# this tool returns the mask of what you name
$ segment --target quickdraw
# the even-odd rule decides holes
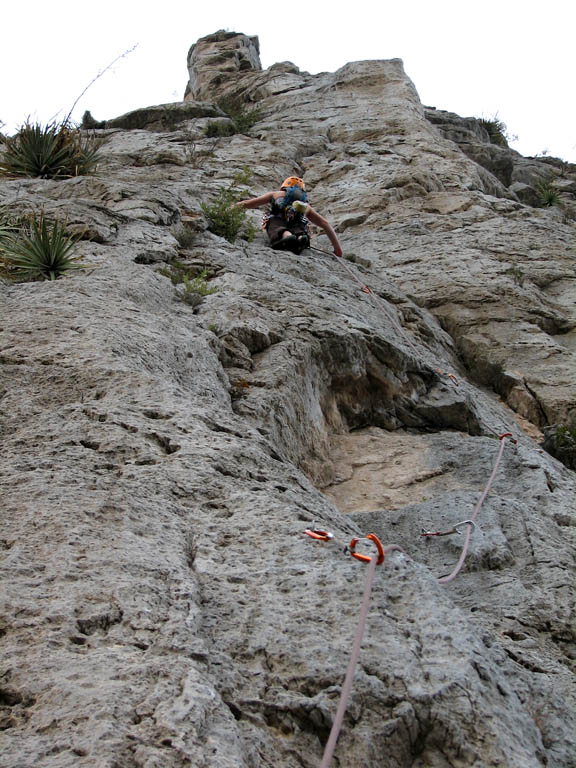
[[[373,534],[369,534],[363,538],[371,541],[375,544],[378,551],[378,559],[375,565],[381,565],[384,561],[385,556],[384,549],[379,539]],[[349,553],[355,558],[363,562],[370,562],[373,557],[355,552],[356,545],[360,539],[355,537],[351,541],[348,548]]]
[[[460,534],[460,526],[468,525],[466,532],[460,557],[455,567],[451,573],[440,577],[437,579],[439,583],[448,583],[456,577],[462,568],[467,554],[472,534],[476,528],[475,520],[482,506],[488,495],[497,473],[502,457],[504,449],[506,443],[506,439],[510,439],[515,445],[518,442],[509,431],[499,436],[500,446],[496,460],[489,479],[470,519],[455,524],[451,530],[437,532],[423,531],[420,535],[423,537],[436,537],[454,534]]]
[[[333,534],[327,531],[314,529],[305,529],[304,534],[316,540],[324,541],[328,541],[334,538]]]
[[[471,525],[475,530],[476,524],[471,520],[464,520],[459,523],[455,524],[450,530],[433,532],[423,530],[420,536],[423,537],[429,537],[444,536],[456,534],[461,535],[460,527],[466,525]]]
[[[351,690],[362,642],[366,622],[374,575],[376,567],[384,562],[385,556],[388,552],[396,550],[402,552],[401,548],[395,544],[384,547],[377,536],[373,534],[368,534],[363,537],[354,537],[344,551],[360,561],[368,564],[359,619],[353,646],[343,684],[337,710],[325,748],[320,768],[329,768],[337,743]],[[333,540],[334,536],[330,532],[315,528],[314,523],[311,527],[303,532],[312,539],[323,541]],[[371,556],[362,554],[355,551],[356,545],[363,539],[367,540],[376,546],[377,554]]]
[[[372,557],[355,551],[358,543],[363,540],[371,541],[376,547],[378,555],[376,565],[380,565],[384,562],[385,554],[385,549],[378,537],[374,534],[368,534],[363,537],[353,537],[348,545],[343,548],[344,554],[349,554],[356,559],[362,562],[367,563],[371,562]],[[314,528],[314,524],[311,528],[304,530],[304,534],[317,541],[328,542],[334,540],[334,534],[326,530]]]

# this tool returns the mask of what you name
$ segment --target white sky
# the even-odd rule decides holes
[[[259,37],[262,66],[288,59],[307,72],[334,71],[352,60],[401,58],[424,104],[468,116],[498,116],[519,139],[511,145],[525,156],[544,152],[576,163],[575,30],[576,6],[571,0],[548,0],[544,4],[528,0],[485,0],[480,3],[450,0],[371,0],[340,1],[232,0],[199,1],[167,0],[150,5],[132,0],[97,0],[91,3],[67,0],[14,0],[4,3],[0,15],[3,34],[0,49],[0,117],[6,133],[12,133],[29,116],[44,123],[56,115],[64,117],[83,88],[118,55],[138,44],[137,49],[119,62],[90,88],[71,117],[79,121],[87,108],[97,120],[111,118],[140,107],[182,100],[188,77],[186,62],[188,48],[199,38],[223,28]]]

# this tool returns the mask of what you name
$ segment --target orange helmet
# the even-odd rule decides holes
[[[292,176],[285,179],[281,186],[281,189],[293,186],[299,186],[304,192],[305,188],[305,184],[303,180],[298,177]]]

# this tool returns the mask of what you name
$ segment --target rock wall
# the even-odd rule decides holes
[[[572,768],[575,762],[574,593],[575,475],[541,449],[539,428],[574,415],[574,232],[568,188],[565,208],[539,209],[522,203],[512,188],[514,173],[496,175],[429,118],[399,60],[350,63],[336,72],[311,76],[287,61],[262,71],[255,38],[218,32],[192,46],[185,103],[140,111],[101,131],[105,158],[96,177],[0,182],[0,204],[15,212],[42,208],[88,234],[80,249],[91,269],[52,283],[1,284],[0,404],[2,604],[0,610],[0,764],[5,768],[317,767],[330,730],[354,635],[366,567],[342,551],[352,537],[372,532],[405,550],[390,554],[376,575],[365,639],[334,766]],[[253,172],[249,195],[261,194],[293,172],[305,177],[313,205],[336,225],[348,262],[309,250],[298,256],[271,251],[262,237],[232,244],[208,232],[202,207],[246,165]],[[494,465],[501,433],[510,431],[519,443],[507,443],[492,491],[481,510],[463,571],[450,585],[437,582],[459,559],[463,536],[423,538],[421,530],[445,530],[471,515]],[[259,106],[262,117],[249,134],[207,140],[203,130],[225,95]],[[177,259],[208,275],[214,292],[193,308],[158,268]],[[309,526],[333,531],[334,541],[320,544],[302,533]],[[181,246],[183,225],[193,237]],[[374,292],[362,293],[354,275]]]

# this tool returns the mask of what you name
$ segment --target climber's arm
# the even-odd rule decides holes
[[[239,208],[250,208],[248,209],[258,208],[269,203],[271,201],[275,194],[274,192],[269,192],[261,196],[255,198],[239,201],[233,205]]]
[[[338,257],[342,256],[343,252],[335,232],[332,227],[325,218],[308,206],[306,213],[306,215],[310,222],[323,229],[332,244],[334,250],[334,254]]]

